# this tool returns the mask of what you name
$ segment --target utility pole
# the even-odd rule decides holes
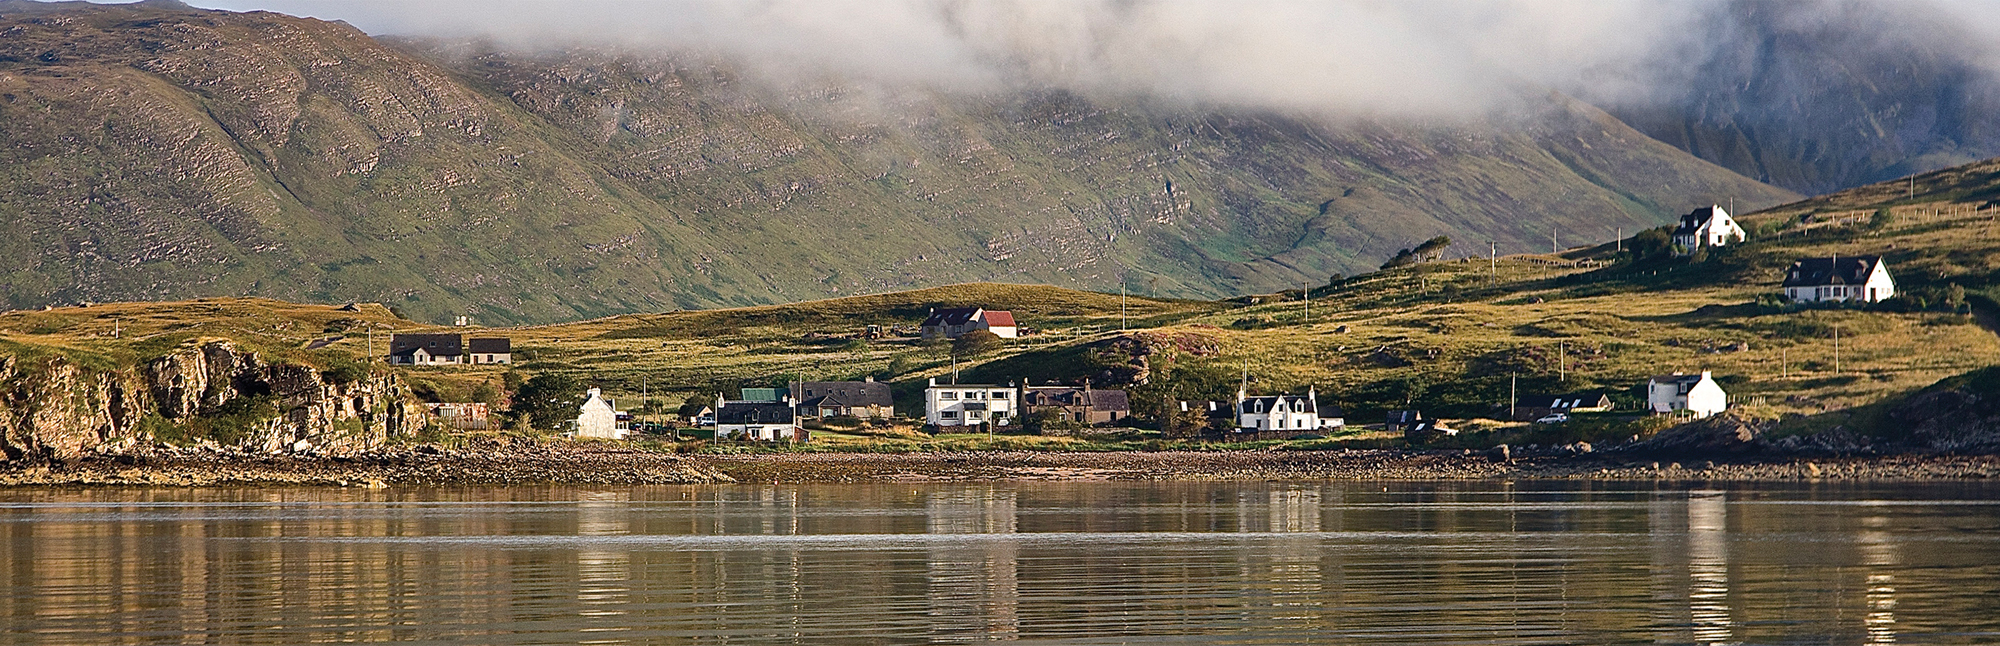
[[[1559,382],[1566,382],[1566,341],[1559,343]]]
[[[1837,324],[1833,328],[1833,341],[1835,372],[1836,376],[1841,375],[1841,369],[1839,349],[1839,329]]]
[[[1622,227],[1618,227],[1615,240],[1617,246],[1616,251],[1622,253]]]
[[[1908,178],[1908,198],[1912,200],[1914,199],[1914,174]]]
[[[1551,234],[1551,253],[1553,254],[1558,253],[1559,250],[1557,244],[1557,233],[1556,229],[1552,229]]]
[[[1490,246],[1489,251],[1490,271],[1494,281],[1497,283],[1497,241],[1489,241]]]
[[[1121,334],[1128,331],[1127,299],[1125,279],[1121,276]]]
[[[1310,286],[1306,283],[1302,283],[1303,296],[1302,301],[1304,308],[1304,318],[1306,327],[1310,325]]]
[[[1510,375],[1509,418],[1511,422],[1516,416],[1517,391],[1518,375]]]
[[[1781,349],[1781,379],[1788,379],[1788,348]]]

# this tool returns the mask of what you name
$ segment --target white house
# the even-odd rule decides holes
[[[1014,318],[1009,311],[986,311],[982,307],[934,309],[919,328],[923,338],[954,338],[976,330],[986,330],[1002,338],[1018,338],[1018,328]]]
[[[477,364],[511,364],[511,339],[502,337],[488,338],[479,338],[475,337],[468,340],[468,363]]]
[[[463,349],[463,337],[457,334],[394,334],[391,339],[388,363],[398,365],[444,365],[466,363]]]
[[[1796,303],[1835,301],[1879,302],[1895,295],[1895,283],[1879,256],[1842,257],[1831,256],[1824,258],[1810,258],[1798,260],[1788,269],[1781,288],[1785,297]]]
[[[1321,417],[1316,398],[1316,389],[1309,386],[1308,393],[1302,396],[1284,395],[1256,397],[1249,397],[1243,389],[1239,389],[1236,400],[1236,425],[1239,432],[1274,431],[1297,430],[1302,432],[1327,428],[1339,428],[1344,426],[1344,418],[1339,416]]]
[[[972,426],[989,423],[997,427],[1011,426],[1016,417],[1018,395],[1016,389],[1011,386],[968,384],[939,385],[934,377],[925,392],[925,411],[927,424],[943,428]]]
[[[615,408],[615,402],[603,398],[599,388],[590,388],[582,405],[573,433],[575,437],[625,440],[629,433],[628,424],[619,422],[620,413]]]
[[[1672,232],[1672,241],[1685,253],[1691,253],[1703,246],[1725,246],[1733,242],[1741,242],[1747,238],[1747,234],[1720,205],[1697,209],[1681,218],[1680,225]]]
[[[719,439],[741,439],[745,440],[806,442],[810,440],[809,433],[798,426],[798,412],[794,401],[787,395],[773,401],[724,401],[719,394],[714,415],[716,424],[715,437]]]
[[[1697,376],[1678,373],[1650,377],[1647,389],[1649,411],[1660,414],[1670,414],[1685,411],[1697,417],[1706,417],[1726,410],[1728,406],[1727,394],[1713,378],[1711,371],[1704,371]]]

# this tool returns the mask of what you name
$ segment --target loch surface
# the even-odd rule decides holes
[[[0,491],[0,644],[110,644],[387,642],[497,644],[892,644],[1009,641],[1055,644],[1522,644],[1994,643],[2000,632],[2000,486],[1978,483],[1652,485],[1648,483],[1448,482],[1224,483],[1029,482],[1025,483],[471,488],[461,489],[27,489]]]

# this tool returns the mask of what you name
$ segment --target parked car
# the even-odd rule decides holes
[[[1563,423],[1569,421],[1569,416],[1564,413],[1554,413],[1540,418],[1534,421],[1539,424],[1554,424]]]

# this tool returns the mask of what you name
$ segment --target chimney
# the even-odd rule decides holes
[[[873,375],[868,375],[864,377],[864,383],[874,383]]]

